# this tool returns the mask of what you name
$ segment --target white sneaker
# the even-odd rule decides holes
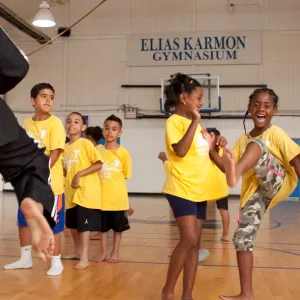
[[[199,251],[199,255],[198,260],[199,263],[204,261],[210,256],[210,252],[206,249],[202,248],[204,249],[200,249]]]

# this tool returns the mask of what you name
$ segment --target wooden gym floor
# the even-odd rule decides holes
[[[56,277],[46,277],[47,265],[35,259],[33,268],[28,270],[17,270],[7,271],[0,269],[1,286],[0,291],[0,299],[22,300],[31,299],[47,300],[51,299],[78,299],[153,300],[160,300],[160,292],[164,283],[169,258],[168,257],[178,240],[177,230],[166,200],[162,197],[131,197],[131,203],[135,210],[135,214],[131,219],[131,230],[124,234],[121,247],[121,260],[120,264],[97,263],[91,262],[91,266],[87,270],[79,271],[74,269],[75,261],[63,261],[65,269],[63,275]],[[284,202],[273,209],[266,215],[257,239],[255,253],[254,283],[256,300],[285,300],[300,299],[300,204],[296,202]],[[204,262],[199,265],[194,292],[194,300],[211,300],[218,299],[218,294],[234,294],[239,292],[238,270],[235,257],[235,253],[232,243],[225,244],[220,242],[221,228],[220,216],[213,202],[208,208],[208,219],[204,231],[204,240],[206,248],[211,252],[211,256]],[[0,193],[0,262],[1,266],[15,260],[19,257],[19,246],[16,223],[17,202],[12,192]],[[231,222],[230,231],[232,236],[236,226],[238,201],[231,198],[230,203]],[[72,241],[70,235],[66,230],[62,239],[62,254],[71,253],[72,249]],[[90,243],[90,258],[94,259],[99,251],[99,239]],[[181,289],[181,277],[176,288],[176,299],[180,299]],[[112,241],[110,237],[110,246]]]

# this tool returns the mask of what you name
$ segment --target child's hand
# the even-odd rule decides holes
[[[72,188],[79,188],[80,186],[80,173],[78,172],[73,179],[72,184],[71,183]]]
[[[167,160],[167,156],[165,152],[161,151],[158,156],[158,160],[159,158],[163,163]]]
[[[211,135],[205,130],[207,129],[202,129],[202,134],[204,139],[208,142],[209,146],[209,150],[213,150],[215,147],[215,135]]]
[[[191,118],[193,121],[197,121],[199,122],[201,118],[201,116],[198,109],[195,105],[188,103],[186,106],[186,110],[188,114]]]
[[[134,210],[131,206],[128,211],[128,215],[131,216],[134,214]]]
[[[225,137],[221,136],[217,136],[216,139],[215,143],[217,147],[218,146],[219,148],[223,148],[226,147],[228,143]]]
[[[222,157],[225,167],[230,165],[234,164],[234,155],[231,149],[227,147],[225,147],[223,153]]]

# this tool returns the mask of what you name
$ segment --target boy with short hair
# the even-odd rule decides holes
[[[51,262],[51,267],[46,274],[50,276],[60,275],[63,271],[63,267],[60,254],[60,232],[64,232],[64,186],[63,169],[62,154],[64,150],[66,137],[64,128],[60,119],[50,113],[53,107],[55,91],[53,87],[47,83],[40,83],[31,88],[31,103],[34,108],[35,113],[33,117],[27,118],[24,122],[23,126],[29,137],[33,138],[39,148],[45,148],[45,154],[50,157],[51,179],[51,185],[55,198],[55,204],[57,208],[58,222],[53,230],[56,246]],[[24,269],[32,267],[31,242],[31,238],[27,223],[21,210],[19,208],[18,215],[18,221],[19,235],[21,247],[21,256],[19,260],[13,263],[4,266],[4,269]]]
[[[107,246],[108,232],[111,228],[114,232],[113,249],[108,262],[113,263],[119,262],[119,249],[121,241],[122,232],[130,229],[127,213],[130,209],[126,184],[125,180],[131,177],[132,171],[131,157],[128,151],[123,147],[118,144],[117,139],[122,135],[122,121],[114,115],[110,115],[104,122],[103,134],[105,141],[105,145],[96,148],[104,159],[102,168],[100,171],[100,176],[102,195],[101,200],[102,204],[101,221],[101,253],[97,261],[105,261],[107,254]]]

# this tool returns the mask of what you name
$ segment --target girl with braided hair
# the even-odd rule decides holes
[[[227,300],[254,300],[252,285],[253,255],[252,252],[255,238],[263,217],[267,209],[286,199],[293,191],[297,185],[297,181],[300,176],[300,147],[279,127],[271,123],[272,117],[277,113],[278,97],[274,91],[268,88],[261,88],[254,91],[250,96],[248,107],[245,118],[250,114],[254,123],[254,128],[249,132],[247,132],[238,139],[233,150],[225,147],[222,159],[218,159],[218,166],[225,171],[227,182],[230,187],[236,186],[239,178],[242,177],[241,201],[238,223],[238,227],[234,235],[233,240],[237,253],[237,259],[239,270],[241,290],[240,294],[236,296],[220,296],[220,299]],[[218,155],[211,153],[217,160]]]

